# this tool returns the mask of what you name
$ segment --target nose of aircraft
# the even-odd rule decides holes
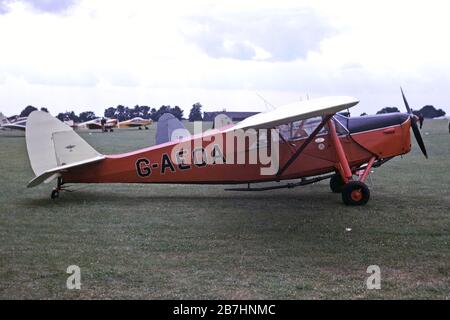
[[[407,121],[410,115],[406,113],[400,113],[396,113],[380,114],[378,115],[348,118],[348,129],[351,133],[355,133],[373,130],[381,128],[399,125]]]

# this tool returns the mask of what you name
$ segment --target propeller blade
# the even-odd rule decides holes
[[[421,135],[420,131],[418,127],[416,119],[415,120],[414,116],[411,116],[411,125],[414,135],[419,146],[422,152],[427,159],[428,159],[428,157],[424,142]]]
[[[402,88],[401,87],[401,91],[404,103],[406,107],[407,111],[410,115],[412,115],[412,111],[411,108],[410,108],[405,96]]]
[[[408,113],[410,114],[411,126],[416,140],[422,152],[427,159],[428,159],[428,157],[424,142],[419,129],[417,125],[417,121],[415,116],[412,112],[411,108],[410,108],[402,88],[401,87],[401,91],[404,103]]]

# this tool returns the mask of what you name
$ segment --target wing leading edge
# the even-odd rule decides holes
[[[229,129],[231,130],[255,128],[254,129],[272,128],[278,125],[319,116],[331,115],[354,106],[359,103],[359,100],[353,97],[343,96],[321,98],[299,102],[283,106],[271,111],[254,115],[240,122],[235,126]]]

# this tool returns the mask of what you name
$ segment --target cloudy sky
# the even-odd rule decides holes
[[[448,1],[384,1],[323,1],[317,0],[201,1],[95,0],[0,0],[0,111],[8,115],[16,114],[28,104],[48,108],[54,114],[68,110],[82,111],[92,110],[99,114],[106,108],[120,104],[131,106],[138,104],[156,107],[166,104],[184,108],[186,115],[194,102],[201,102],[205,111],[226,109],[263,111],[270,109],[259,96],[277,106],[303,99],[334,95],[356,96],[361,101],[353,113],[372,113],[385,106],[398,106],[403,108],[399,87],[403,86],[411,105],[417,108],[430,103],[450,113],[450,25]]]

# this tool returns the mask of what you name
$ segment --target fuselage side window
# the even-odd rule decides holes
[[[323,117],[315,117],[313,118],[297,121],[287,124],[278,126],[279,131],[283,138],[287,141],[295,140],[304,139],[308,138],[314,131],[321,122]],[[317,135],[327,134],[328,130],[327,126],[324,126]]]

